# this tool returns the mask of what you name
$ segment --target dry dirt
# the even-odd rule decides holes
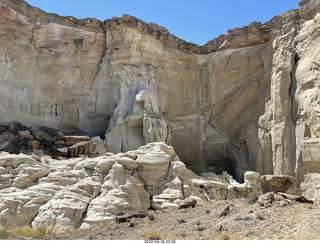
[[[133,218],[131,222],[117,223],[113,221],[109,223],[101,223],[88,230],[76,230],[55,235],[54,238],[44,238],[47,239],[78,239],[91,240],[95,239],[104,240],[143,240],[150,239],[173,240],[201,240],[220,239],[243,240],[306,239],[320,239],[320,206],[314,204],[300,203],[289,200],[276,201],[268,207],[261,207],[256,201],[245,199],[239,199],[231,201],[221,201],[209,202],[202,205],[198,205],[194,208],[182,209],[176,209],[157,211],[150,210],[149,213],[156,217],[153,221],[148,218]],[[224,213],[227,215],[221,214],[228,205],[230,206],[230,211]]]

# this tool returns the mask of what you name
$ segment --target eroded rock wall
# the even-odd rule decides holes
[[[186,42],[172,35],[164,28],[126,15],[104,21],[93,19],[80,20],[70,17],[48,14],[19,0],[1,0],[0,31],[0,84],[0,122],[5,124],[16,120],[28,125],[45,125],[73,133],[92,135],[105,135],[110,151],[117,152],[132,150],[148,142],[164,141],[172,145],[182,160],[192,169],[198,172],[212,171],[220,173],[226,170],[241,182],[245,170],[256,170],[263,174],[286,174],[298,176],[298,186],[306,173],[320,171],[316,149],[319,140],[318,119],[319,33],[319,1],[313,0],[300,1],[300,9],[289,10],[265,23],[253,22],[246,26],[233,29],[202,46]]]

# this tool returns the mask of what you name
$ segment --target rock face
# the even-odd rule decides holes
[[[146,211],[151,207],[155,209],[170,208],[178,208],[184,202],[198,202],[214,200],[248,197],[253,194],[258,195],[262,194],[260,184],[258,180],[260,175],[256,172],[249,172],[245,174],[246,181],[242,184],[238,183],[228,174],[218,176],[213,173],[200,176],[188,170],[175,153],[174,149],[164,143],[159,142],[145,145],[134,151],[116,154],[106,154],[93,158],[74,158],[66,160],[55,160],[48,156],[40,157],[21,154],[17,155],[4,152],[0,152],[0,226],[11,228],[30,224],[34,227],[41,226],[55,226],[61,230],[77,228],[88,228],[93,224],[114,219],[115,215],[120,212],[125,214],[140,211]]]
[[[297,187],[304,182],[306,172],[320,174],[320,157],[317,149],[320,141],[319,122],[320,104],[319,95],[320,4],[318,0],[301,1],[299,9],[289,10],[265,23],[253,22],[246,26],[231,30],[202,46],[186,42],[172,35],[164,28],[151,23],[147,23],[127,15],[103,21],[92,19],[79,19],[47,13],[31,6],[21,0],[0,0],[0,125],[17,121],[29,125],[43,125],[76,134],[93,136],[105,134],[108,150],[115,153],[134,150],[147,143],[161,141],[172,145],[181,159],[191,169],[199,173],[210,171],[220,174],[225,170],[239,181],[244,182],[244,172],[254,170],[262,174],[289,175],[297,177]],[[183,183],[172,180],[172,192]],[[33,142],[32,147],[38,146]]]

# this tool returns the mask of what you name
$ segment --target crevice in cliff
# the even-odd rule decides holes
[[[90,200],[86,205],[83,212],[80,214],[79,215],[78,220],[75,220],[73,224],[74,227],[76,228],[80,228],[80,227],[83,223],[84,221],[87,217],[89,207],[92,201],[98,197],[102,194],[101,187],[102,189],[102,184],[100,188],[97,192],[96,191]]]
[[[200,117],[199,115],[199,147],[200,151],[199,153],[200,171],[205,171],[206,159],[206,141],[205,124],[205,115],[201,115]]]
[[[40,76],[42,82],[42,73],[38,60],[38,54],[39,56],[38,50],[36,45],[35,36],[35,31],[39,29],[42,25],[42,24],[40,21],[38,27],[37,24],[38,23],[37,21],[40,14],[39,10],[37,10],[34,19],[34,26],[31,30],[31,36],[30,43],[32,44],[36,54],[35,61],[35,66],[39,71]],[[31,114],[33,114],[33,111],[31,111]]]
[[[103,30],[103,45],[102,52],[99,63],[97,65],[95,69],[93,69],[93,71],[96,70],[96,72],[93,77],[92,80],[92,82],[90,86],[90,90],[92,90],[92,88],[95,82],[96,78],[100,71],[101,67],[101,66],[106,55],[106,53],[107,47],[106,49],[107,41],[107,29],[104,22],[100,22],[101,27]]]
[[[76,68],[78,72],[81,77],[82,83],[83,81],[86,85],[87,82],[84,75],[81,73],[81,69],[78,67],[76,67]]]
[[[80,227],[84,220],[87,216],[89,206],[91,202],[94,198],[91,199],[91,200],[86,206],[83,212],[79,217],[79,220],[74,222],[73,224],[74,228],[80,228]]]
[[[295,102],[295,95],[297,87],[297,83],[295,75],[296,73],[296,71],[300,57],[296,54],[295,53],[294,62],[292,66],[293,67],[291,73],[290,72],[291,83],[289,89],[289,95],[291,99],[291,110],[290,112],[292,121],[294,125],[296,125],[297,117],[296,119],[297,109]]]
[[[227,173],[231,175],[234,179],[240,183],[243,183],[243,174],[242,176],[239,167],[239,163],[231,154],[229,158],[222,159],[223,164],[225,169],[218,173],[221,174],[224,172],[222,171],[227,171]]]
[[[211,127],[214,128],[215,128],[214,121],[213,123],[214,119],[214,111],[212,107],[210,106],[208,107],[210,111],[209,119],[208,122]]]
[[[37,10],[34,20],[34,26],[31,30],[31,38],[30,43],[32,43],[34,45],[35,49],[36,49],[34,41],[34,31],[40,28],[42,24],[40,22],[38,27],[37,25],[37,21],[39,14],[39,13]]]
[[[79,213],[78,220],[77,219],[73,222],[72,226],[73,224],[73,227],[77,229],[80,228],[80,227],[83,222],[83,221],[87,216],[88,210],[90,203],[92,200],[91,198],[91,200],[86,206],[82,213]]]

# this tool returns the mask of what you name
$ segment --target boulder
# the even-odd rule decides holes
[[[0,150],[2,151],[11,152],[9,153],[14,153],[14,152],[18,153],[17,146],[15,142],[15,138],[14,134],[13,134],[9,132],[1,132],[0,135]]]
[[[94,152],[97,146],[96,144],[91,142],[92,141],[83,141],[76,143],[69,147],[68,150],[68,156],[71,157],[78,157],[82,155],[92,155]]]
[[[282,196],[284,199],[288,199],[294,201],[302,203],[306,203],[313,204],[313,201],[306,198],[302,196],[291,194],[280,192],[278,192],[278,195]]]
[[[0,225],[9,228],[13,228],[19,226],[29,225],[31,222],[37,215],[41,206],[43,205],[51,199],[57,191],[63,188],[53,187],[49,184],[42,184],[41,186],[37,185],[29,187],[28,186],[28,190],[15,188],[16,187],[10,187],[0,190]]]
[[[210,200],[226,200],[227,198],[228,188],[228,184],[217,181],[208,181],[203,184],[203,188],[205,189]]]
[[[264,175],[260,177],[260,179],[261,181],[267,183],[270,187],[271,189],[274,193],[283,192],[285,193],[296,181],[296,180],[294,177],[286,175]]]
[[[166,174],[170,164],[172,157],[173,156],[167,153],[169,146],[164,143],[151,143],[141,147],[135,152],[139,155],[135,161],[138,165],[137,172],[139,177],[144,183],[148,187],[152,187],[156,182],[159,178],[163,178]],[[167,148],[167,150],[163,148]]]
[[[196,206],[197,202],[195,199],[187,200],[187,199],[183,201],[179,204],[179,209],[184,208],[194,208]]]
[[[30,131],[36,140],[37,139],[43,146],[48,147],[54,144],[54,138],[58,136],[63,136],[63,133],[60,131],[56,129],[43,126],[33,126],[29,128]]]
[[[70,230],[78,227],[79,224],[83,217],[83,213],[87,211],[87,207],[91,200],[97,196],[100,192],[101,184],[101,178],[96,176],[91,177],[87,177],[71,185],[64,190],[56,193],[52,199],[51,199],[45,204],[40,207],[38,213],[32,222],[32,227],[37,227],[46,225],[47,227],[54,226],[61,230],[67,229]]]
[[[138,167],[138,163],[134,160],[131,158],[124,156],[119,156],[121,157],[116,157],[116,162],[117,162],[123,165],[125,168],[130,169],[132,170],[137,168]]]
[[[99,157],[98,161],[95,167],[95,171],[99,173],[106,174],[107,174],[112,167],[115,162],[115,159],[109,157],[101,156],[103,157]]]
[[[90,141],[90,138],[87,136],[57,136],[53,138],[55,144],[60,145],[67,145],[65,146],[69,147],[80,142],[83,142]]]
[[[252,171],[246,171],[244,175],[244,177],[247,189],[248,189],[246,196],[247,197],[253,199],[258,198],[258,196],[262,194],[262,188],[260,182],[260,175],[258,172]]]
[[[136,174],[132,174],[126,170],[124,166],[118,163],[114,163],[109,173],[105,178],[100,191],[100,195],[93,199],[89,203],[86,215],[81,223],[80,228],[89,228],[92,223],[96,223],[100,221],[105,221],[113,219],[115,214],[120,211],[125,212],[131,211],[146,210],[150,207],[150,197],[147,191],[145,190],[143,182],[138,178]]]

